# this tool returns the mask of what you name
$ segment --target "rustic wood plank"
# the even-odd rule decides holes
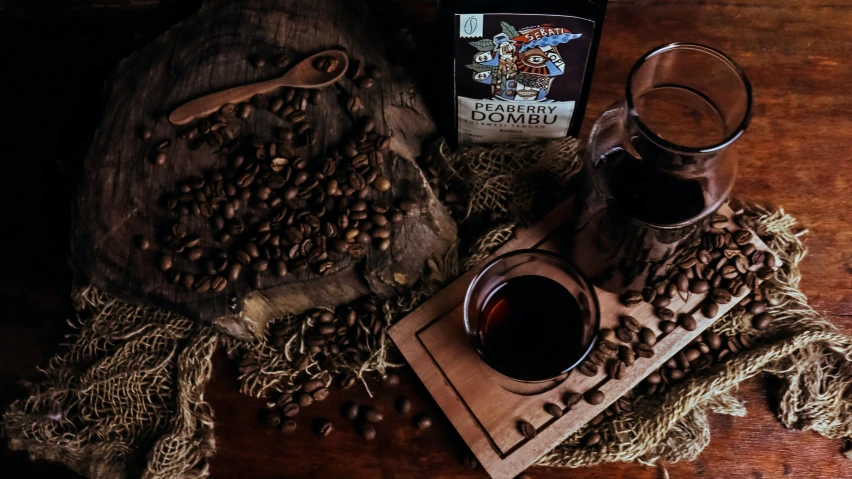
[[[174,309],[194,318],[212,322],[230,334],[241,337],[261,334],[270,318],[319,306],[340,304],[369,293],[392,295],[416,282],[427,257],[440,256],[456,241],[455,224],[437,200],[414,162],[426,137],[433,135],[436,129],[406,74],[385,60],[381,39],[367,8],[360,2],[317,1],[308,8],[302,2],[261,0],[234,3],[211,0],[199,11],[120,63],[111,81],[104,117],[87,155],[77,205],[78,218],[74,228],[73,254],[80,284],[90,283],[114,294]],[[261,290],[255,292],[244,279],[219,293],[198,294],[172,284],[156,268],[156,251],[141,253],[133,249],[133,236],[140,234],[153,240],[173,219],[171,212],[155,203],[181,179],[225,162],[210,144],[193,151],[185,141],[175,141],[163,168],[149,162],[155,144],[164,139],[175,139],[178,128],[162,120],[154,125],[150,119],[194,98],[226,88],[280,76],[271,58],[286,51],[297,59],[328,48],[345,48],[361,65],[375,65],[385,73],[371,89],[357,89],[349,78],[341,81],[339,87],[362,99],[363,114],[377,117],[377,131],[393,136],[392,148],[397,154],[387,158],[383,173],[392,180],[391,192],[374,195],[379,204],[392,205],[394,199],[410,195],[421,200],[421,209],[394,228],[391,248],[385,253],[369,248],[364,262],[345,257],[337,262],[333,273],[319,277],[311,271],[279,278],[265,274]],[[355,125],[341,106],[346,96],[329,87],[319,105],[308,110],[309,121],[316,133],[317,145],[296,151],[310,160],[338,145]],[[274,129],[287,123],[272,112],[257,109],[250,118],[238,125],[242,133],[272,140]],[[188,228],[202,235],[202,248],[219,247],[204,216],[189,218]],[[140,140],[137,131],[145,124],[154,130],[151,141]],[[255,54],[271,59],[260,69],[248,61]],[[229,309],[229,298],[236,295],[241,306],[235,315]]]

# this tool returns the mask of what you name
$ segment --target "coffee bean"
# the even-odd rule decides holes
[[[619,317],[619,318],[623,326],[635,333],[639,332],[642,326],[636,319],[631,316],[623,315]]]
[[[359,406],[355,402],[351,401],[347,401],[342,408],[342,416],[347,419],[353,420],[357,418],[359,413]]]
[[[518,420],[517,426],[519,431],[525,438],[529,439],[533,439],[536,435],[536,428],[532,424],[528,422],[523,420]]]
[[[717,304],[711,301],[706,301],[702,307],[702,313],[705,317],[710,318],[715,317],[718,313],[718,309],[719,309]]]
[[[430,416],[424,414],[420,416],[416,421],[416,425],[419,429],[423,430],[428,429],[432,426],[432,420]]]
[[[686,274],[681,273],[677,275],[673,278],[673,283],[676,287],[678,291],[684,293],[688,291],[689,287],[689,281]]]
[[[639,304],[643,301],[643,297],[641,293],[637,291],[627,291],[621,295],[620,299],[623,304],[628,307],[633,306]]]
[[[318,389],[311,394],[312,399],[316,402],[320,402],[325,400],[329,395],[329,391],[327,388],[323,387]]]
[[[294,420],[290,419],[284,419],[281,424],[280,429],[283,432],[287,433],[291,433],[295,431],[297,427],[297,423]]]
[[[366,411],[364,416],[367,421],[375,423],[383,421],[383,415],[381,412],[374,409],[370,409]]]
[[[378,191],[383,192],[388,191],[391,187],[391,183],[389,179],[383,176],[377,176],[375,180],[373,181],[372,186]]]
[[[673,283],[671,283],[667,285],[665,293],[666,296],[671,299],[677,296],[678,291],[677,286]]]
[[[296,396],[295,400],[298,405],[302,407],[307,407],[313,404],[313,399],[310,394],[305,393],[301,393]]]
[[[744,245],[750,243],[752,239],[752,233],[749,231],[744,229],[736,232],[733,237],[735,243],[739,245]]]
[[[721,338],[718,333],[711,331],[705,331],[704,336],[704,340],[705,342],[711,350],[718,350],[721,346],[722,342]]]
[[[669,306],[671,302],[670,298],[666,296],[657,296],[652,303],[652,305],[658,308],[663,308]]]
[[[765,266],[756,271],[757,277],[763,281],[767,281],[771,279],[775,275],[775,271],[769,267]]]
[[[688,331],[694,331],[697,327],[697,322],[693,316],[689,314],[683,313],[679,315],[678,320],[679,325]]]
[[[251,261],[251,266],[254,271],[259,272],[263,272],[268,270],[269,262],[266,260],[261,258],[257,258]]]
[[[137,234],[134,238],[134,243],[137,248],[142,251],[147,251],[150,247],[150,241],[141,234]]]
[[[317,429],[318,434],[323,437],[327,437],[334,429],[332,423],[326,420],[321,420],[321,421]]]
[[[266,415],[265,420],[268,425],[275,427],[279,426],[282,420],[281,416],[277,412],[269,411]]]
[[[362,105],[361,101],[358,97],[353,95],[348,95],[346,102],[346,107],[347,111],[351,114],[355,114],[361,109]]]
[[[299,405],[295,402],[291,402],[286,404],[282,408],[282,414],[286,417],[294,417],[299,414],[300,409]]]
[[[211,289],[215,292],[220,292],[224,290],[227,286],[228,282],[224,277],[220,276],[215,276],[212,280],[211,285]]]
[[[594,405],[599,405],[604,401],[605,397],[604,393],[596,389],[594,389],[586,392],[583,397],[589,404]]]
[[[171,269],[173,265],[173,261],[171,256],[167,254],[160,255],[159,263],[159,267],[161,271],[165,272]]]
[[[584,447],[590,447],[599,444],[602,438],[602,436],[598,433],[590,433],[583,437],[582,442]]]
[[[654,346],[657,341],[656,333],[649,328],[643,327],[639,333],[639,337],[642,342],[650,346]]]
[[[409,414],[411,410],[412,405],[410,399],[404,396],[402,396],[397,399],[396,404],[396,410],[401,414]]]
[[[747,305],[747,311],[751,314],[756,315],[760,314],[766,311],[766,304],[762,301],[753,301]]]
[[[375,439],[376,435],[376,429],[374,425],[370,423],[366,422],[359,425],[359,431],[363,439],[367,440],[371,440]]]
[[[365,76],[358,79],[355,83],[357,87],[363,89],[367,89],[372,87],[374,83],[373,79]]]
[[[777,265],[777,260],[774,254],[770,252],[767,252],[764,263],[767,268],[772,269],[776,267]]]
[[[617,359],[613,359],[608,362],[606,370],[608,376],[615,380],[620,380],[624,373],[624,363]]]
[[[708,282],[703,280],[695,280],[690,283],[689,291],[693,293],[698,294],[706,293],[710,288]]]
[[[186,250],[185,254],[187,258],[191,261],[195,261],[201,258],[203,254],[203,252],[201,248],[195,247],[197,248],[190,248]]]
[[[188,291],[192,290],[195,280],[195,276],[189,273],[184,273],[181,277],[180,282],[182,287]]]
[[[654,312],[656,316],[663,320],[671,321],[674,317],[674,313],[671,309],[667,308],[655,308]]]
[[[676,328],[676,324],[673,321],[669,320],[664,320],[659,323],[659,327],[661,331],[665,334],[671,333]]]
[[[616,328],[615,333],[618,339],[626,343],[630,343],[636,340],[636,333],[624,326],[619,326],[621,327]]]
[[[646,344],[641,343],[634,346],[635,351],[637,356],[644,358],[649,358],[654,356],[654,351],[652,347]]]
[[[723,228],[728,222],[727,216],[720,214],[715,214],[710,217],[709,221],[710,225],[714,228]]]
[[[764,263],[766,255],[767,254],[763,251],[757,250],[759,251],[756,251],[751,255],[750,260],[752,265],[760,265]]]
[[[706,250],[700,250],[697,255],[697,260],[702,264],[707,264],[711,261],[711,257],[709,252]]]
[[[648,384],[658,384],[662,381],[662,377],[660,373],[658,372],[653,372],[647,376],[645,380]]]
[[[733,265],[728,264],[719,269],[719,272],[722,278],[729,279],[736,278],[739,274],[737,268]]]
[[[248,103],[241,103],[238,107],[237,115],[242,119],[246,119],[250,116],[253,111],[252,105]]]
[[[618,349],[618,358],[627,366],[632,366],[635,359],[635,355],[632,349],[626,346],[621,345]]]
[[[558,418],[562,416],[563,412],[561,408],[555,404],[551,403],[546,403],[544,407],[545,411],[553,417]]]
[[[656,291],[651,287],[649,286],[642,289],[642,296],[644,301],[649,303],[653,302],[656,297]]]
[[[771,323],[773,319],[772,314],[764,312],[757,315],[752,318],[752,324],[755,329],[761,330],[767,328]]]
[[[598,366],[592,362],[587,360],[580,364],[581,365],[577,368],[580,373],[588,377],[594,377],[598,372]]]

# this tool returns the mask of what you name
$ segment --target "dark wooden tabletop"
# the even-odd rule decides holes
[[[749,200],[783,207],[809,230],[806,239],[810,252],[803,264],[802,288],[815,308],[852,335],[852,142],[852,2],[837,0],[707,0],[617,0],[610,1],[584,131],[608,104],[622,99],[626,75],[634,60],[650,48],[671,41],[691,41],[711,45],[731,55],[745,70],[753,83],[755,110],[751,127],[739,142],[740,170],[734,195]],[[57,349],[70,310],[68,256],[70,187],[99,118],[102,84],[118,60],[196,8],[199,1],[67,0],[63,2],[4,0],[0,2],[0,52],[4,114],[0,116],[0,148],[2,160],[0,251],[0,405],[2,409],[25,392],[18,379],[33,375]],[[339,418],[339,406],[347,399],[366,400],[366,394],[357,388],[337,394],[299,417],[300,431],[288,436],[265,427],[260,419],[263,403],[239,394],[234,365],[217,355],[214,377],[205,395],[215,409],[218,453],[212,462],[212,478],[485,478],[485,471],[463,469],[458,459],[463,443],[410,370],[404,373],[402,385],[381,391],[373,402],[389,411],[397,394],[409,394],[417,410],[430,411],[436,418],[435,428],[420,432],[399,414],[387,414],[375,442],[361,442],[350,424]],[[672,478],[852,478],[852,463],[840,455],[845,444],[809,432],[787,431],[774,417],[773,391],[779,386],[765,376],[745,382],[737,394],[748,406],[747,418],[711,415],[712,442],[696,461],[666,465]],[[616,464],[574,470],[533,468],[528,472],[535,478],[659,478],[661,470],[636,464]],[[0,450],[0,469],[5,477],[56,478],[79,477],[60,465],[30,462],[24,453],[7,451],[4,444]],[[434,18],[431,2],[420,0],[402,3],[413,28],[428,28]],[[310,431],[312,419],[333,417],[337,431],[323,439]]]

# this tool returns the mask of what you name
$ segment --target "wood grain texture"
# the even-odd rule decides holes
[[[756,112],[750,128],[739,141],[740,172],[733,194],[752,201],[783,206],[810,231],[804,238],[810,252],[802,264],[802,287],[812,304],[847,334],[852,334],[852,214],[852,154],[852,95],[849,90],[852,3],[841,0],[710,0],[699,3],[681,0],[614,0],[609,5],[584,129],[610,104],[621,99],[628,70],[637,57],[654,46],[671,41],[698,41],[724,50],[746,69],[754,87]],[[33,376],[57,348],[68,309],[70,273],[66,265],[70,217],[67,173],[76,173],[100,116],[101,85],[117,62],[196,9],[199,0],[150,2],[111,0],[91,9],[92,0],[73,0],[61,4],[18,0],[4,3],[0,18],[0,54],[14,71],[2,80],[18,94],[7,97],[0,135],[5,149],[4,175],[9,180],[0,191],[4,204],[18,205],[5,211],[4,222],[14,226],[14,234],[0,235],[0,297],[4,306],[0,321],[0,407],[23,395],[19,376]],[[412,397],[415,411],[429,411],[437,420],[429,432],[411,428],[411,418],[388,413],[374,442],[361,442],[350,423],[338,418],[343,400],[369,401],[365,392],[354,387],[304,411],[298,432],[287,436],[266,427],[261,420],[262,402],[237,393],[236,367],[220,355],[216,358],[213,379],[205,395],[215,409],[218,454],[212,462],[211,478],[281,478],[484,479],[485,470],[467,470],[458,463],[463,442],[411,371],[405,371],[399,388],[377,391],[375,403],[389,412],[397,394]],[[736,396],[748,406],[746,418],[709,414],[712,441],[696,461],[665,465],[672,479],[832,479],[852,477],[852,464],[840,454],[844,443],[807,432],[785,430],[776,419],[778,385],[766,376],[744,382]],[[535,479],[660,479],[662,470],[637,464],[606,464],[571,470],[534,467],[527,472]],[[0,469],[9,477],[62,479],[81,477],[54,463],[30,461],[24,453],[6,451],[0,441]],[[430,0],[399,2],[397,21],[419,32],[430,32],[435,8]],[[317,437],[308,426],[319,417],[331,418],[337,430],[326,438]]]
[[[617,295],[595,287],[600,314],[600,328],[614,329],[621,325],[620,316],[633,316],[642,326],[653,330],[658,340],[653,348],[655,355],[650,358],[638,358],[619,381],[608,378],[603,367],[591,378],[573,370],[564,381],[552,383],[549,390],[535,394],[516,394],[518,386],[501,384],[499,375],[494,373],[480,360],[464,330],[464,301],[450,305],[443,296],[429,301],[391,327],[390,336],[419,378],[491,477],[495,479],[511,479],[524,470],[536,459],[582,427],[688,344],[738,303],[742,296],[720,307],[716,316],[707,319],[699,310],[707,294],[688,294],[685,298],[675,297],[669,307],[675,314],[688,313],[696,319],[697,326],[691,332],[679,327],[667,334],[662,333],[653,307],[646,303],[627,308],[619,302]],[[501,248],[501,252],[483,260],[471,270],[476,274],[499,255],[523,249],[534,249],[562,253],[570,242],[571,228],[560,222],[570,218],[570,200]],[[562,398],[569,392],[583,393],[596,389],[604,393],[607,398],[597,406],[582,402],[567,410]],[[465,295],[471,280],[463,278],[446,286],[445,291],[455,291],[454,298]],[[533,439],[525,439],[516,427],[520,419],[532,424],[537,432]],[[556,404],[565,411],[561,418],[555,419],[545,411],[544,404]],[[751,242],[760,250],[767,251],[766,245],[755,235]],[[718,212],[731,218],[734,212],[724,205]],[[730,221],[722,227],[732,232],[741,229]]]
[[[193,318],[212,322],[228,333],[243,338],[261,334],[270,318],[322,305],[337,305],[371,292],[383,295],[394,294],[416,282],[427,257],[441,257],[456,240],[455,224],[435,198],[414,161],[425,138],[436,131],[408,77],[385,60],[381,39],[368,10],[362,2],[314,1],[308,9],[304,2],[264,0],[233,2],[210,0],[196,13],[120,63],[110,82],[103,119],[84,161],[84,173],[78,196],[72,250],[80,285],[91,284],[116,295],[173,309]],[[165,121],[151,122],[160,113],[170,111],[192,99],[228,88],[278,77],[282,72],[270,64],[259,69],[248,60],[255,54],[271,58],[286,51],[297,61],[309,54],[333,48],[344,48],[363,65],[376,65],[385,73],[370,90],[357,90],[350,80],[342,81],[342,87],[360,98],[364,106],[359,115],[376,116],[377,131],[394,137],[392,148],[399,156],[388,159],[384,174],[393,182],[391,192],[374,195],[377,203],[392,206],[393,199],[408,195],[421,199],[422,209],[394,228],[391,249],[383,253],[369,247],[365,261],[354,261],[348,256],[337,262],[332,273],[319,277],[310,271],[281,278],[265,274],[261,289],[255,292],[244,279],[217,293],[198,294],[174,284],[158,271],[155,251],[141,253],[133,247],[133,237],[140,234],[153,240],[176,218],[158,203],[163,194],[174,189],[177,182],[225,161],[208,143],[193,151],[185,141],[173,141],[179,128]],[[316,133],[316,145],[295,150],[310,160],[339,145],[353,127],[355,118],[347,115],[335,90],[328,88],[319,105],[308,109],[308,120]],[[287,123],[271,112],[255,108],[255,114],[239,125],[243,138],[250,135],[271,140],[274,129]],[[204,216],[194,216],[184,222],[190,230],[200,233],[204,250],[219,247]],[[173,139],[165,166],[152,165],[153,146],[164,139]],[[151,141],[140,140],[137,132],[142,125],[153,128]],[[233,315],[228,309],[231,295],[240,299],[239,313]]]

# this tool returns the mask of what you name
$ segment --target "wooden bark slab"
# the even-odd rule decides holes
[[[603,366],[593,378],[573,371],[562,382],[556,381],[534,392],[521,390],[530,385],[508,384],[482,362],[465,333],[463,303],[468,286],[476,273],[496,256],[522,249],[539,249],[551,251],[566,256],[571,230],[565,222],[570,216],[573,200],[568,200],[520,237],[511,241],[391,328],[390,336],[469,447],[493,479],[508,479],[517,476],[537,459],[602,412],[694,339],[747,295],[749,291],[720,307],[716,316],[707,319],[699,310],[706,294],[689,294],[686,299],[675,297],[669,307],[677,314],[690,312],[698,322],[693,332],[680,327],[665,335],[659,328],[660,319],[655,316],[651,305],[645,302],[629,308],[622,305],[615,294],[595,288],[600,307],[600,328],[614,328],[619,325],[619,316],[628,315],[655,332],[659,341],[653,347],[654,357],[637,359],[618,382],[606,376]],[[596,406],[582,401],[569,409],[563,401],[568,392],[582,393],[596,388],[605,394],[605,400]],[[536,429],[535,437],[528,439],[517,429],[520,420],[530,422]],[[556,419],[543,408],[546,403],[556,404],[565,413]],[[759,250],[767,250],[766,245],[754,234],[752,241]],[[719,212],[731,217],[733,212],[725,205]],[[730,220],[725,228],[732,231],[739,228]]]
[[[455,223],[435,198],[414,160],[424,139],[434,134],[435,126],[407,74],[389,64],[383,56],[381,32],[361,2],[252,0],[208,2],[196,13],[120,63],[107,90],[104,115],[85,159],[84,174],[78,195],[72,245],[77,285],[91,284],[122,297],[173,309],[189,316],[216,324],[229,333],[243,338],[262,333],[272,316],[349,301],[370,292],[389,296],[417,281],[426,258],[443,254],[456,241]],[[283,73],[270,59],[286,51],[297,60],[327,48],[346,48],[352,60],[379,67],[385,74],[369,89],[357,89],[347,77],[336,87],[326,88],[321,103],[308,109],[308,119],[316,134],[316,145],[296,150],[303,158],[317,157],[346,139],[356,120],[340,106],[345,90],[359,97],[365,108],[358,114],[374,116],[377,131],[392,138],[391,149],[397,154],[385,161],[384,172],[393,185],[388,193],[377,194],[376,202],[387,204],[406,194],[421,198],[420,208],[394,227],[391,247],[383,254],[369,247],[365,260],[339,262],[332,273],[321,277],[308,273],[276,278],[266,275],[260,290],[253,290],[243,279],[219,293],[195,294],[170,283],[155,265],[159,247],[142,253],[133,247],[133,237],[139,233],[153,241],[174,216],[157,202],[165,192],[174,190],[176,182],[225,161],[209,144],[192,151],[187,142],[174,140],[179,128],[155,118],[186,101],[222,89],[279,76]],[[258,109],[240,125],[242,136],[254,135],[271,141],[274,128],[287,124],[274,113]],[[165,166],[155,166],[150,160],[157,142],[172,139]],[[190,218],[189,227],[197,226],[204,247],[214,247],[203,217]],[[240,299],[239,314],[231,314],[227,299],[233,295]],[[154,131],[151,140],[141,140],[137,131],[146,125]],[[267,58],[266,66],[256,67],[248,60],[253,54]]]

